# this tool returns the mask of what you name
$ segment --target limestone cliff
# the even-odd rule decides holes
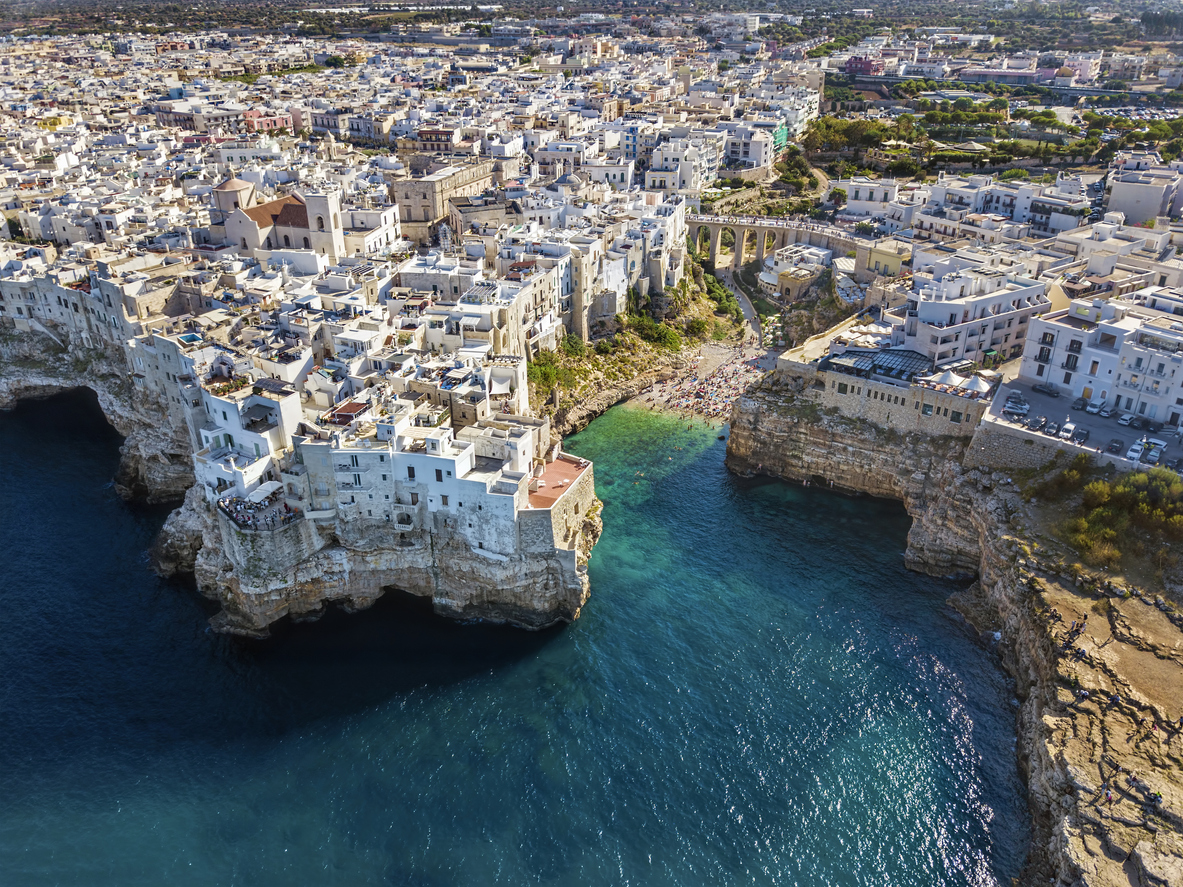
[[[652,362],[646,369],[632,377],[614,381],[601,380],[595,390],[564,400],[552,417],[552,431],[560,439],[583,429],[593,420],[615,405],[638,395],[656,383],[666,381],[687,371],[691,365],[689,357],[682,353],[665,353],[655,352],[652,356]]]
[[[913,519],[906,558],[910,568],[936,575],[966,575],[976,572],[981,557],[976,534],[956,519],[963,507],[950,495],[969,441],[951,436],[934,437],[885,429],[864,420],[855,420],[817,406],[802,387],[771,374],[735,402],[727,451],[727,467],[739,474],[766,474],[792,480],[831,483],[837,489],[902,500]]]
[[[590,592],[585,563],[601,531],[598,502],[587,508],[569,549],[539,546],[508,555],[471,548],[445,515],[436,515],[430,530],[396,533],[388,523],[368,520],[306,520],[272,531],[241,530],[207,502],[196,487],[166,524],[154,553],[158,569],[165,574],[192,570],[202,593],[220,603],[223,609],[212,621],[217,630],[253,636],[263,635],[271,623],[283,617],[315,618],[332,602],[354,611],[371,605],[390,588],[429,598],[437,614],[465,620],[485,620],[536,630],[576,619]]]
[[[1025,884],[1092,885],[1162,885],[1183,883],[1183,731],[1150,731],[1149,722],[1165,725],[1183,714],[1183,633],[1139,596],[1081,575],[1030,542],[1032,516],[1007,473],[976,468],[978,448],[966,437],[932,437],[889,430],[818,407],[805,387],[772,375],[735,404],[727,461],[733,471],[833,484],[842,490],[900,499],[913,519],[906,556],[909,567],[932,574],[977,573],[979,580],[951,600],[980,630],[999,633],[1002,661],[1013,676],[1021,703],[1017,726],[1019,763],[1026,776],[1034,828],[1030,853],[1020,881]],[[1068,644],[1087,651],[1082,657],[1067,654],[1064,646],[1066,624],[1090,614],[1097,625]],[[1136,771],[1142,782],[1130,784],[1116,770]],[[1046,618],[1051,606],[1063,615],[1062,623]],[[1091,695],[1082,703],[1072,689],[1088,689]],[[1103,784],[1116,796],[1112,804],[1105,799]],[[1114,706],[1105,703],[1114,692],[1122,699]],[[1156,790],[1164,795],[1161,805],[1150,798]]]
[[[100,349],[88,349],[63,339],[65,345],[43,333],[0,330],[0,409],[13,407],[19,400],[49,397],[65,391],[85,388],[94,392],[107,420],[125,438],[115,479],[116,490],[126,499],[138,499],[154,503],[179,500],[194,481],[190,445],[183,429],[176,429],[159,405],[135,390],[122,357]]]

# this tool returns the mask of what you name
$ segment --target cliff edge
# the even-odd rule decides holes
[[[183,428],[178,430],[153,400],[135,389],[123,358],[102,349],[90,349],[71,342],[61,343],[50,335],[0,328],[0,409],[12,408],[19,400],[44,398],[83,387],[92,391],[109,423],[124,437],[120,463],[115,476],[115,488],[122,498],[158,503],[179,501],[194,482],[192,448]]]
[[[936,575],[977,575],[976,583],[950,600],[979,630],[997,634],[1003,663],[1014,678],[1021,705],[1017,724],[1019,765],[1026,775],[1033,826],[1030,854],[1019,881],[1024,884],[1091,885],[1183,885],[1183,681],[1183,630],[1166,608],[1136,590],[1087,573],[1033,540],[1035,517],[1007,471],[980,468],[970,434],[941,436],[902,432],[822,406],[808,383],[774,373],[735,402],[726,462],[733,472],[826,483],[845,491],[897,498],[913,518],[906,557],[909,568]]]
[[[586,563],[603,527],[591,477],[578,489],[580,518],[560,542],[550,512],[538,510],[523,521],[515,552],[505,554],[472,547],[445,513],[436,513],[412,530],[400,531],[383,521],[325,517],[301,520],[272,530],[243,529],[207,500],[200,487],[191,488],[182,506],[170,515],[153,549],[153,561],[162,575],[193,572],[200,592],[222,606],[211,622],[217,630],[252,637],[265,636],[269,625],[286,616],[299,620],[318,618],[332,602],[352,611],[366,609],[391,588],[429,599],[437,614],[463,620],[482,620],[536,630],[575,620],[590,594]]]

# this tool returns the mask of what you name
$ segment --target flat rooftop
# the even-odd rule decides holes
[[[529,503],[532,508],[543,509],[551,508],[583,473],[587,469],[564,459],[556,459],[546,465],[544,473],[538,480],[538,489],[529,492]]]

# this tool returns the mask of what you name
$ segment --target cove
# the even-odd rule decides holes
[[[1,648],[0,882],[15,884],[837,884],[1004,884],[1021,869],[1029,833],[1023,789],[1015,769],[1013,707],[1005,675],[943,601],[955,586],[902,569],[908,518],[899,504],[729,476],[717,430],[630,407],[615,407],[566,443],[570,451],[594,460],[606,527],[591,563],[592,597],[574,626],[540,634],[443,622],[390,596],[362,615],[331,613],[317,624],[286,626],[265,643],[216,636],[206,628],[207,609],[193,591],[150,574],[145,553],[167,512],[124,506],[109,485],[120,443],[88,396],[79,392],[0,413],[4,642]]]

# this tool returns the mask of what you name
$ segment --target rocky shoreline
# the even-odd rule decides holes
[[[198,487],[192,487],[181,506],[169,515],[151,553],[155,569],[162,575],[193,574],[199,591],[222,608],[211,622],[217,631],[252,638],[266,637],[271,624],[284,617],[306,622],[319,618],[332,603],[354,613],[372,606],[390,587],[431,601],[436,614],[463,621],[486,621],[535,631],[574,621],[591,593],[585,565],[602,530],[598,503],[583,510],[571,550],[555,551],[548,542],[508,556],[473,550],[440,514],[433,528],[401,533],[395,542],[388,523],[377,521],[302,521],[272,532],[261,542],[257,533],[241,530],[212,507]]]
[[[163,576],[193,574],[198,590],[223,608],[210,622],[218,631],[250,637],[266,636],[269,624],[286,616],[299,620],[317,619],[332,602],[352,612],[369,607],[390,587],[430,599],[438,614],[465,621],[488,621],[536,630],[575,620],[590,594],[585,564],[602,528],[590,471],[577,519],[565,514],[572,542],[556,550],[549,522],[542,528],[536,515],[522,531],[531,540],[520,552],[507,556],[472,549],[441,514],[432,525],[400,533],[396,542],[387,523],[371,521],[306,520],[269,533],[265,543],[219,514],[194,485],[191,447],[158,403],[135,386],[121,357],[71,344],[64,346],[46,334],[0,330],[0,410],[21,402],[81,389],[93,391],[108,422],[125,438],[113,486],[123,499],[163,504],[180,503],[165,522],[150,553],[154,569]]]
[[[1026,778],[1033,828],[1029,857],[1019,880],[1022,884],[1093,885],[1166,885],[1183,883],[1183,725],[1183,633],[1156,608],[1126,589],[1105,589],[1030,540],[1033,518],[1007,473],[973,468],[968,439],[897,433],[819,410],[797,389],[769,377],[736,402],[728,446],[727,467],[742,475],[766,474],[788,480],[832,482],[836,489],[899,499],[913,519],[905,560],[909,568],[935,575],[978,576],[973,586],[950,600],[980,630],[998,634],[1002,662],[1014,679],[1020,704],[1017,726],[1018,762]],[[1068,627],[1091,613],[1093,625],[1064,645]]]

